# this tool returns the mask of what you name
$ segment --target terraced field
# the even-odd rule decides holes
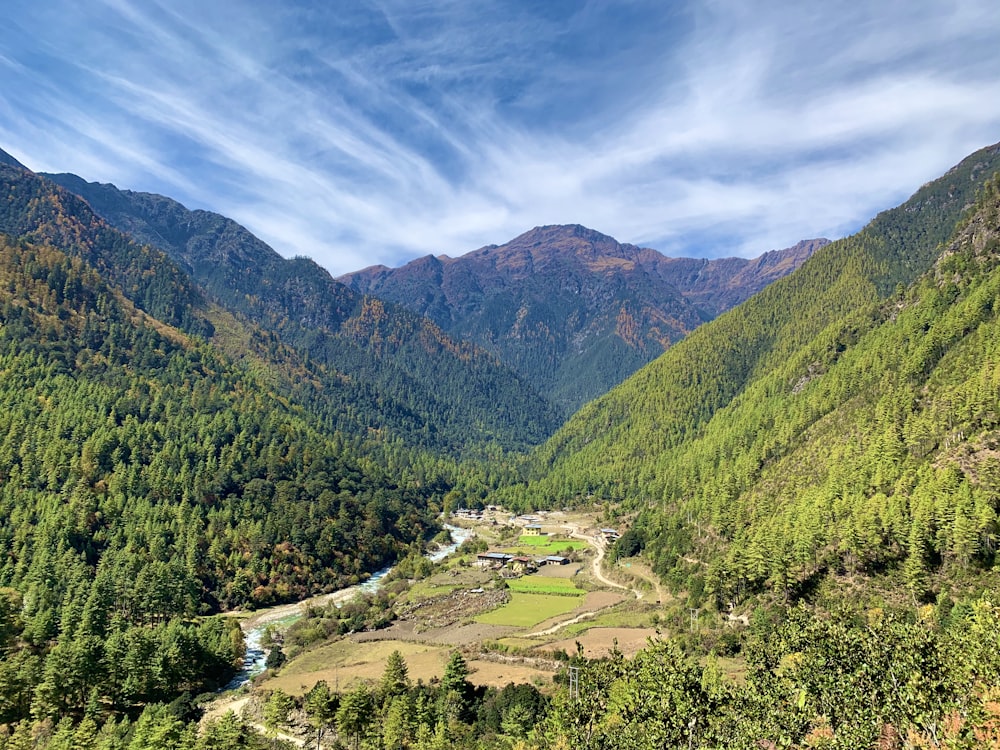
[[[509,603],[475,618],[477,622],[489,624],[519,627],[531,627],[551,618],[572,611],[580,604],[579,597],[560,594],[529,593],[513,591]]]
[[[560,578],[552,578],[536,576],[526,576],[508,582],[509,589],[514,592],[541,594],[550,594],[564,596],[583,596],[586,592],[578,588],[572,580]]]
[[[534,556],[547,555],[556,555],[568,550],[576,550],[587,549],[590,545],[585,541],[576,539],[558,538],[550,536],[535,536],[521,535],[516,544],[504,549],[511,554],[522,553]]]

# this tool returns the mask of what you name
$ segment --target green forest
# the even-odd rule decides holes
[[[499,494],[514,505],[600,500],[617,503],[621,513],[638,515],[628,552],[642,551],[678,590],[697,589],[717,607],[732,606],[752,592],[774,591],[787,598],[831,572],[902,573],[915,601],[933,596],[935,574],[977,579],[975,586],[992,585],[997,530],[997,368],[998,222],[997,153],[977,153],[938,182],[925,186],[903,207],[884,213],[859,234],[823,248],[798,271],[701,329],[620,387],[581,410],[533,457],[537,479]],[[925,247],[926,271],[907,282],[918,267],[912,248]]]
[[[819,619],[799,608],[789,608],[776,617],[756,619],[745,640],[746,676],[739,684],[723,676],[714,657],[696,661],[670,640],[655,639],[632,660],[617,652],[597,660],[566,654],[553,690],[511,683],[501,689],[474,687],[462,653],[455,651],[435,684],[412,681],[400,652],[390,654],[380,680],[339,693],[322,680],[299,699],[274,689],[264,698],[259,732],[231,713],[207,723],[199,733],[184,717],[185,702],[149,705],[134,722],[126,718],[99,723],[89,714],[80,721],[22,723],[0,738],[2,748],[134,750],[184,750],[292,747],[281,733],[291,719],[308,724],[309,741],[350,749],[383,748],[498,750],[660,750],[664,748],[963,748],[1000,748],[1000,610],[985,600],[950,608],[925,608],[916,620],[877,609]]]
[[[317,743],[346,748],[965,748],[1000,747],[1000,617],[996,560],[1000,522],[1000,146],[975,154],[858,233],[818,250],[800,269],[693,333],[611,392],[585,406],[557,431],[544,401],[482,351],[447,339],[434,325],[370,297],[330,297],[305,259],[279,263],[240,235],[212,248],[222,254],[198,272],[193,262],[216,218],[190,236],[174,236],[171,254],[112,229],[87,203],[24,169],[0,166],[0,750],[278,747],[289,721],[307,722]],[[199,727],[200,703],[229,682],[244,659],[244,636],[232,610],[251,610],[343,588],[404,557],[411,563],[440,528],[441,510],[489,502],[520,510],[585,506],[627,529],[608,557],[644,559],[691,617],[739,613],[747,627],[695,635],[673,621],[636,656],[593,659],[562,651],[553,683],[474,688],[461,652],[455,651],[441,680],[413,682],[397,652],[379,682],[342,691],[323,683],[299,698],[272,691],[258,723],[228,715]],[[367,630],[391,621],[391,613],[347,611]],[[157,202],[146,226],[172,227]],[[736,679],[718,664],[737,656],[744,668]]]
[[[51,175],[52,180],[82,195],[104,219],[136,239],[162,249],[177,265],[187,269],[208,298],[296,352],[309,366],[311,374],[323,388],[310,407],[323,412],[329,428],[354,433],[374,431],[454,458],[495,457],[503,451],[524,451],[544,440],[559,426],[561,415],[533,384],[523,380],[480,347],[446,336],[437,325],[396,305],[362,295],[335,281],[326,270],[307,258],[286,259],[231,219],[205,211],[191,211],[163,196],[119,190],[110,185],[88,183],[72,175]]]

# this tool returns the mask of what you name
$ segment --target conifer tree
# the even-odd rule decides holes
[[[409,688],[408,668],[402,655],[398,650],[394,650],[389,656],[378,688],[378,696],[383,705],[387,705],[390,699],[396,696],[404,694]]]
[[[336,696],[330,690],[325,680],[320,680],[306,694],[303,701],[303,706],[307,714],[310,723],[316,731],[317,747],[319,747],[325,730],[336,719]]]
[[[372,710],[372,695],[363,683],[343,697],[336,715],[337,729],[342,738],[349,739],[353,747],[357,750],[360,746],[361,741],[373,719]]]

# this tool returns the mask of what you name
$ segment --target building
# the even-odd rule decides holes
[[[510,559],[508,565],[513,572],[522,574],[533,571],[537,568],[535,562],[531,557],[518,556]]]
[[[498,569],[506,566],[513,557],[512,555],[500,552],[486,552],[477,555],[477,564],[481,567]]]
[[[529,524],[524,527],[524,535],[529,536],[542,536],[542,529],[541,525],[535,524]]]

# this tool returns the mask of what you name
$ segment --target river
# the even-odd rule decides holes
[[[308,598],[302,601],[259,610],[242,622],[246,651],[243,667],[223,690],[233,690],[245,684],[265,669],[267,653],[263,645],[266,630],[271,626],[287,627],[300,618],[309,607],[322,606],[332,602],[339,604],[350,600],[359,593],[373,593],[379,590],[382,581],[393,567],[389,566],[378,571],[363,583],[331,593]],[[462,543],[473,535],[471,530],[444,524],[452,537],[452,543],[426,554],[431,561],[439,562],[457,550]]]

